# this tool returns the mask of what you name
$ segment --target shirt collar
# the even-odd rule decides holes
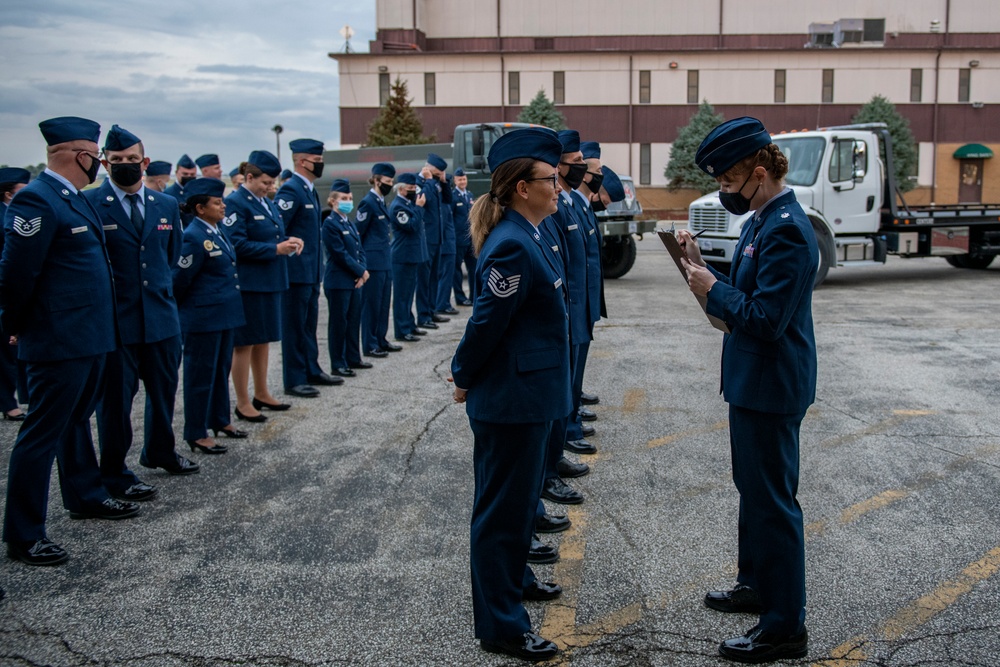
[[[755,222],[759,220],[773,202],[792,190],[786,185],[781,191],[758,208],[753,217]]]
[[[43,173],[47,174],[51,177],[55,179],[63,185],[73,193],[76,194],[80,191],[67,179],[63,176],[52,170],[48,168],[46,168]]]
[[[310,192],[314,189],[314,184],[308,180],[305,176],[302,175],[297,172],[293,172],[293,176],[297,177],[302,180],[306,187]]]
[[[114,181],[109,178],[108,181],[113,191],[117,196],[120,201],[127,201],[126,197],[127,197],[131,194],[139,195],[140,201],[145,201],[144,193],[145,186],[143,185],[134,193],[128,193],[121,189]]]
[[[382,197],[380,193],[374,188],[373,187],[370,191],[376,198],[378,201],[384,205],[384,197]]]

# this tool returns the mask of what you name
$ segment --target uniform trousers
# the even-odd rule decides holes
[[[392,305],[395,337],[400,338],[408,334],[412,334],[417,327],[413,314],[413,308],[415,292],[417,288],[419,269],[424,264],[411,264],[393,263],[392,275],[393,297]]]
[[[8,344],[9,336],[0,336],[0,357],[0,412],[6,413],[19,407],[16,397],[18,377],[17,347]]]
[[[317,334],[320,289],[318,284],[292,284],[282,298],[282,332],[283,382],[286,390],[301,385],[308,384],[308,380],[323,373],[318,361],[319,353]]]
[[[332,369],[347,368],[351,365],[360,364],[361,360],[359,341],[361,316],[361,288],[354,289],[324,289],[328,305],[328,345]]]
[[[571,345],[572,372],[571,381],[572,410],[568,416],[566,437],[567,441],[579,440],[583,438],[582,427],[582,421],[578,413],[581,403],[582,386],[587,356],[589,352],[590,341],[575,345]]]
[[[53,459],[58,463],[61,493],[64,507],[71,512],[90,512],[110,496],[102,484],[91,434],[90,420],[97,403],[104,370],[105,354],[51,362],[26,362],[29,408],[26,419],[22,424],[10,455],[3,540],[10,543],[33,542],[46,537],[45,526],[48,504],[49,484]]]
[[[451,300],[452,283],[453,285],[455,260],[456,254],[452,248],[443,247],[438,266],[439,273],[438,274],[435,301],[435,311],[442,312],[452,308]]]
[[[369,270],[369,280],[362,286],[361,311],[361,340],[362,348],[367,352],[381,349],[389,345],[387,338],[390,304],[392,291],[392,272],[388,270]]]
[[[475,285],[476,258],[471,245],[458,245],[456,249],[455,264],[453,280],[453,290],[456,299],[460,301],[468,299],[473,300],[475,299],[477,292]],[[469,283],[469,293],[467,298],[463,288],[463,264],[464,264]]]
[[[133,441],[131,413],[141,379],[146,393],[144,416],[144,444],[141,460],[154,466],[175,464],[176,460],[175,437],[172,427],[181,353],[181,336],[177,335],[161,341],[126,345],[107,355],[103,396],[97,408],[97,423],[100,440],[101,457],[100,464],[102,480],[106,488],[113,493],[120,493],[141,481],[127,466],[125,460]]]
[[[234,336],[232,328],[223,331],[190,333],[184,334],[183,360],[184,364],[183,382],[185,423],[183,436],[185,440],[192,441],[208,437],[208,429],[221,430],[231,423],[229,385],[229,376],[231,368]]]
[[[729,405],[733,478],[740,495],[738,531],[738,581],[758,591],[764,611],[759,620],[763,629],[781,634],[795,634],[803,628],[805,616],[805,576],[803,515],[796,497],[799,477],[799,428],[805,413],[791,414],[766,413]]]
[[[475,636],[480,639],[497,640],[518,637],[531,629],[530,619],[522,603],[523,588],[528,581],[527,558],[533,531],[533,516],[539,503],[546,447],[552,422],[520,424],[501,424],[480,421],[470,417],[470,425],[474,435],[475,496],[472,510],[470,540],[470,557]]]
[[[430,260],[419,265],[416,296],[417,323],[425,323],[433,320],[437,295],[441,244],[428,244],[428,252]]]

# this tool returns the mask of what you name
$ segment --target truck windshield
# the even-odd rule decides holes
[[[816,182],[825,148],[825,139],[820,137],[795,138],[791,137],[780,137],[773,140],[789,160],[789,171],[786,177],[786,183],[790,185],[811,186]]]

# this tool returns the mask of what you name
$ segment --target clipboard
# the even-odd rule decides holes
[[[658,230],[657,234],[676,265],[683,279],[687,284],[687,275],[680,258],[684,257],[684,251],[680,246],[673,232]],[[696,295],[692,293],[711,324],[715,328],[728,334],[730,330],[723,320],[707,313],[707,297]]]

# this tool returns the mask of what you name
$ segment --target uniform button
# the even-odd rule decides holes
[[[145,263],[143,263],[142,266],[143,269],[147,268],[147,264]]]
[[[140,246],[140,250],[143,251],[145,250],[145,247],[144,246]]]
[[[239,290],[240,288],[240,286],[238,285],[236,285],[236,289]]]
[[[234,278],[238,278],[238,274],[235,274],[234,272]]]
[[[236,262],[232,262],[231,264],[232,266],[236,266]]]
[[[143,286],[148,286],[148,281],[143,281]]]

